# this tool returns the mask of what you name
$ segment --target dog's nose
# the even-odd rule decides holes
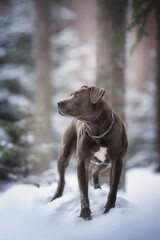
[[[58,108],[60,108],[61,104],[61,102],[58,102],[57,105]]]
[[[63,102],[61,101],[57,103],[58,108],[61,108],[63,106]]]

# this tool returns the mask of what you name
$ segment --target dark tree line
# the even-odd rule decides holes
[[[107,95],[108,93],[110,103],[114,106],[115,110],[116,110],[124,120],[125,98],[124,100],[125,90],[125,79],[124,75],[125,63],[125,53],[124,44],[122,44],[124,40],[123,38],[117,40],[114,47],[113,44],[113,40],[115,35],[120,32],[125,28],[126,24],[126,10],[127,6],[126,4],[126,0],[120,0],[116,1],[108,0],[97,0],[98,7],[97,22],[97,67],[96,84],[101,87],[101,86],[108,90]]]
[[[156,66],[156,77],[155,81],[156,85],[156,96],[155,100],[156,112],[156,147],[158,155],[158,166],[157,171],[160,171],[160,93],[160,34],[160,0],[131,0],[131,5],[132,15],[129,26],[126,22],[125,13],[127,7],[128,1],[122,0],[117,1],[107,0],[97,0],[98,8],[98,28],[97,61],[97,85],[104,87],[111,90],[111,104],[113,104],[121,117],[124,117],[125,101],[124,103],[125,85],[124,73],[125,57],[125,51],[124,47],[125,39],[125,33],[134,29],[136,29],[136,35],[135,42],[130,50],[132,55],[143,37],[150,37],[146,29],[146,24],[150,14],[153,10],[156,20],[157,24],[157,43]]]
[[[51,81],[51,57],[50,53],[51,47],[50,40],[51,18],[51,13],[52,1],[50,0],[42,1],[44,0],[34,0],[35,14],[35,33],[36,49],[35,68],[36,72],[36,76],[35,99],[34,97],[35,103],[35,143],[34,147],[38,147],[37,148],[36,154],[39,160],[36,164],[35,162],[34,171],[37,173],[42,171],[48,169],[52,158],[52,153],[49,147],[47,148],[48,153],[42,155],[41,148],[43,143],[51,145],[53,141],[53,136],[51,124],[52,103],[53,87]]]
[[[134,44],[132,47],[131,52],[133,52],[136,48],[139,43],[142,39],[144,37],[150,37],[147,32],[146,27],[147,19],[149,18],[149,14],[153,11],[157,24],[157,44],[156,65],[156,77],[155,81],[156,85],[156,96],[155,100],[156,112],[156,122],[155,120],[156,128],[156,147],[158,155],[157,160],[158,164],[157,171],[160,172],[160,66],[160,15],[160,1],[158,0],[133,0],[132,3],[132,14],[131,25],[127,26],[126,30],[132,30],[134,27],[136,30],[136,39]]]
[[[2,74],[0,77],[0,87],[5,88],[14,94],[19,88],[21,93],[34,102],[34,110],[32,114],[23,111],[9,103],[8,98],[0,99],[0,119],[2,127],[8,131],[13,141],[18,145],[23,145],[20,141],[20,136],[26,134],[30,129],[34,130],[35,138],[32,150],[34,154],[39,161],[33,165],[36,173],[48,168],[52,159],[52,143],[54,137],[51,126],[51,114],[53,110],[52,99],[55,86],[52,86],[51,79],[51,71],[56,65],[60,65],[63,58],[63,49],[58,49],[56,54],[52,52],[50,38],[65,28],[59,17],[58,6],[62,6],[66,2],[61,0],[60,1],[52,0],[30,0],[30,10],[34,10],[31,15],[26,12],[26,15],[35,26],[29,33],[9,33],[9,31],[5,34],[1,31],[0,48],[1,46],[0,65],[1,68],[6,67],[7,63],[15,64],[15,67],[23,63],[26,72],[35,73],[36,82],[33,77],[30,81],[34,83],[29,92],[16,78],[11,83],[11,79],[2,79]],[[148,36],[146,29],[146,22],[152,10],[157,21],[157,53],[156,60],[157,64],[156,73],[156,87],[157,91],[156,98],[156,143],[158,155],[158,171],[160,171],[160,77],[160,0],[132,0],[132,18],[129,27],[126,22],[126,12],[128,8],[128,0],[97,0],[97,55],[96,78],[96,86],[107,88],[107,93],[110,103],[125,121],[125,76],[124,72],[125,66],[125,32],[136,28],[136,36],[135,43],[130,51],[133,52],[143,37]],[[11,153],[1,145],[0,148],[2,155],[0,165],[0,175],[3,171],[5,163],[2,161],[13,162],[9,160],[23,158],[27,162],[28,151],[30,154],[30,144],[27,143],[24,148],[20,152],[16,145],[16,152]],[[0,2],[2,7],[0,21],[1,26],[5,29],[5,25],[9,28],[12,23],[10,18],[3,17],[6,13],[3,8],[10,9],[15,7],[18,0],[15,0],[12,6],[9,1]],[[32,123],[28,122],[22,126],[19,120],[27,119],[32,115]],[[47,152],[41,151],[44,142],[46,145]],[[74,2],[79,0],[69,1],[68,7]],[[2,54],[2,48],[6,50],[6,54]],[[56,55],[54,63],[51,55]],[[81,3],[85,5],[85,0]],[[55,19],[52,14],[56,15]],[[56,61],[57,57],[58,63]]]

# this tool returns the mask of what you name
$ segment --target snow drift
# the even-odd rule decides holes
[[[93,220],[86,222],[82,219],[78,217],[80,212],[80,208],[79,193],[76,176],[69,174],[66,180],[66,186],[63,197],[55,200],[54,202],[49,202],[56,188],[56,182],[50,186],[45,186],[38,188],[31,185],[17,185],[12,187],[5,192],[0,194],[0,240],[29,240],[44,239],[48,240],[52,239],[57,240],[65,239],[73,240],[90,239],[94,240],[99,239],[108,239],[139,240],[146,239],[159,240],[160,232],[159,226],[160,222],[160,200],[160,176],[152,174],[149,170],[131,170],[127,175],[127,194],[118,193],[116,204],[116,207],[107,214],[103,215],[104,206],[107,199],[108,187],[104,185],[101,191],[100,189],[94,190],[92,185],[89,189],[90,202]],[[137,204],[137,206],[124,199],[124,196]]]

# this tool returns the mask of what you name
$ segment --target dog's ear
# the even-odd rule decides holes
[[[101,97],[103,97],[105,93],[105,89],[104,88],[90,87],[90,98],[91,102],[95,104],[96,103],[101,99],[103,98]]]
[[[81,88],[89,88],[87,85],[83,85]]]

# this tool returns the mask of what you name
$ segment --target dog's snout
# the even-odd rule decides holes
[[[58,102],[57,105],[58,109],[60,107],[61,103],[62,102]]]
[[[61,101],[57,103],[57,108],[59,112],[63,117],[64,115],[64,108],[65,102],[63,101]]]
[[[64,102],[61,101],[57,103],[58,108],[62,108],[64,106]]]

